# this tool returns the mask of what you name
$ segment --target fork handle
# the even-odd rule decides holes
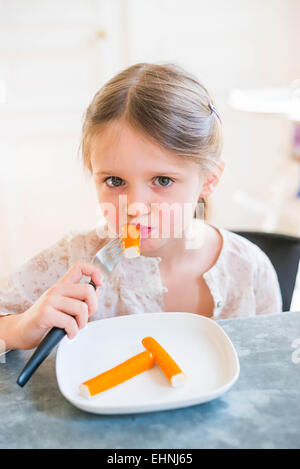
[[[40,365],[47,357],[54,348],[61,340],[65,336],[66,332],[64,329],[53,327],[47,334],[38,346],[31,357],[28,361],[23,369],[20,374],[17,380],[17,384],[22,387],[25,385],[36,370]]]
[[[30,358],[25,365],[19,376],[18,375],[17,384],[22,387],[27,383],[30,378],[43,361],[47,358],[50,353],[56,346],[66,334],[65,329],[53,327],[47,334],[40,343]],[[96,286],[91,279],[90,283],[96,290]]]

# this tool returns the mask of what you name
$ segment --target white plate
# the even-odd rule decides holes
[[[216,398],[229,389],[237,379],[239,374],[239,361],[234,346],[223,330],[215,321],[199,315],[185,312],[159,312],[115,317],[91,322],[71,341],[66,336],[61,342],[57,351],[56,366],[56,373],[59,388],[64,397],[77,407],[88,412],[103,414],[135,413],[178,408],[202,403]],[[188,377],[185,386],[173,389],[157,365],[151,369],[133,378],[90,399],[80,396],[78,392],[79,384],[124,361],[134,355],[144,350],[141,340],[148,335],[154,337],[171,355]]]

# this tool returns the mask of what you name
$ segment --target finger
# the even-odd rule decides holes
[[[76,261],[66,274],[60,279],[58,283],[62,285],[73,284],[80,282],[82,276],[90,276],[92,281],[99,287],[102,283],[102,275],[100,269],[92,264],[86,262],[81,260]]]
[[[91,315],[97,311],[98,307],[98,297],[94,287],[88,284],[68,284],[66,285],[60,285],[56,286],[55,293],[60,295],[59,296],[71,298],[78,300],[82,300],[82,302],[86,302],[88,309],[88,314]]]
[[[79,330],[85,327],[88,321],[89,314],[87,302],[81,301],[75,299],[57,295],[52,298],[52,307],[59,311],[74,317],[77,323]]]
[[[51,308],[51,322],[52,322],[51,326],[61,328],[65,330],[69,339],[73,339],[77,334],[79,330],[76,320],[70,315],[63,313],[62,312],[55,309],[56,308]]]

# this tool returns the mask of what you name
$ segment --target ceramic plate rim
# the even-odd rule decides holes
[[[95,406],[93,398],[86,400],[86,403],[80,403],[64,392],[64,388],[62,384],[59,369],[59,362],[65,343],[70,340],[65,336],[60,343],[57,350],[56,359],[56,376],[59,389],[61,393],[71,404],[80,409],[91,413],[102,414],[128,414],[143,413],[163,410],[167,410],[187,407],[211,401],[220,396],[232,387],[239,377],[240,371],[240,365],[238,355],[232,342],[222,327],[213,319],[193,313],[181,312],[154,312],[152,313],[143,313],[110,317],[89,322],[87,327],[95,327],[99,321],[118,321],[139,316],[161,315],[165,316],[169,315],[188,316],[186,315],[197,317],[201,321],[210,323],[219,330],[229,347],[233,364],[235,371],[233,376],[229,381],[213,390],[203,394],[177,400],[163,403],[159,402],[154,402],[145,405],[137,404],[129,405],[99,406]]]

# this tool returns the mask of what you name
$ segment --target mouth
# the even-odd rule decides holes
[[[140,230],[141,236],[142,238],[147,237],[150,233],[152,228],[151,227],[143,226],[145,225],[136,224],[136,227]]]

